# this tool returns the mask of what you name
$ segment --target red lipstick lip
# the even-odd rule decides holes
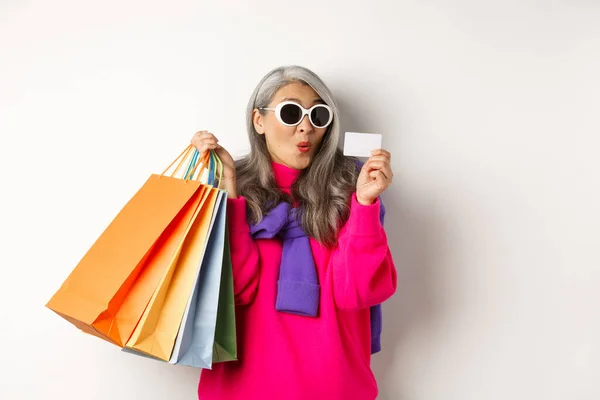
[[[309,151],[311,146],[309,142],[300,142],[302,143],[298,143],[297,146],[299,150],[301,153],[305,153]]]

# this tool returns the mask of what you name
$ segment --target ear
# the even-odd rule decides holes
[[[265,129],[263,125],[264,121],[263,115],[261,115],[261,114],[257,108],[256,107],[253,111],[252,120],[253,118],[253,123],[254,127],[257,132],[258,133],[262,135],[265,133]]]

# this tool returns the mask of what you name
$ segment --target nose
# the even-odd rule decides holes
[[[313,128],[308,115],[305,115],[302,120],[299,124],[298,126],[298,130],[301,132],[311,132]]]

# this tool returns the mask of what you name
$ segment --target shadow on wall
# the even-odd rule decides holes
[[[379,400],[404,400],[408,395],[403,388],[403,384],[411,374],[404,370],[405,366],[410,364],[409,360],[404,359],[401,350],[405,348],[412,332],[431,325],[441,313],[442,305],[438,298],[435,286],[436,264],[435,255],[440,245],[439,230],[440,221],[436,220],[435,210],[430,206],[430,202],[402,187],[401,175],[394,164],[394,152],[386,147],[392,154],[392,163],[395,173],[395,178],[391,187],[381,195],[386,208],[385,227],[389,244],[398,274],[398,286],[396,294],[383,305],[383,324],[382,351],[372,357],[372,366],[380,388]],[[343,136],[345,131],[371,132],[372,128],[366,126],[360,116],[367,112],[377,113],[374,107],[367,107],[354,101],[337,98],[341,111],[341,133],[340,148],[343,148]],[[371,115],[369,120],[377,120],[378,115]]]

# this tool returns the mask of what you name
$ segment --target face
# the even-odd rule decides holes
[[[307,168],[320,148],[323,138],[328,127],[322,128],[315,128],[311,123],[308,115],[305,115],[301,122],[295,126],[287,126],[279,122],[274,111],[263,111],[266,115],[261,115],[258,109],[254,109],[253,114],[254,127],[258,133],[265,136],[267,146],[272,161],[299,170]],[[268,107],[273,109],[280,103],[288,100],[293,101],[308,109],[316,104],[324,104],[312,87],[299,83],[291,83],[277,91]],[[308,149],[304,146],[298,146],[308,143]]]

